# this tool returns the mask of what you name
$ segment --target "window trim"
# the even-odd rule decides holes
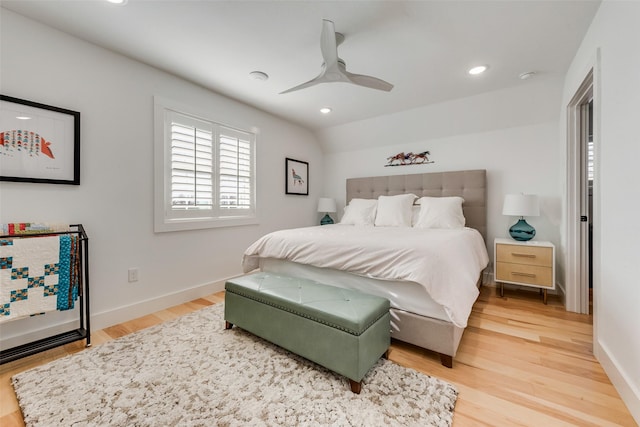
[[[160,96],[154,96],[154,232],[164,232],[250,225],[258,224],[256,162],[256,146],[257,132],[254,128],[250,131],[212,119],[209,115],[194,108]],[[178,215],[171,211],[171,149],[170,138],[167,138],[167,129],[166,116],[171,111],[216,125],[243,133],[252,135],[251,146],[251,204],[252,208],[247,215],[229,215],[217,216],[219,212],[219,199],[215,203],[215,207],[212,211],[208,211],[203,215],[194,215],[195,211],[191,211],[186,215]],[[215,169],[216,176],[218,176],[218,165]]]

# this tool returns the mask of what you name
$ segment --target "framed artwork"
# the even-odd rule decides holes
[[[2,95],[0,95],[0,181],[80,185],[80,113],[65,109]]]
[[[309,167],[307,162],[286,158],[285,170],[286,178],[286,194],[304,195],[308,195],[308,171]]]

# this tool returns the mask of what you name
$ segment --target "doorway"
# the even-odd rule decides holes
[[[593,240],[594,214],[595,154],[594,122],[595,123],[594,109],[593,70],[591,70],[568,105],[567,118],[568,141],[567,164],[567,223],[566,310],[585,313],[593,313]]]
[[[583,179],[586,178],[587,190],[581,194],[586,198],[587,227],[588,231],[587,240],[588,247],[587,251],[588,276],[587,280],[588,288],[589,314],[593,314],[593,189],[594,169],[595,147],[593,132],[593,97],[588,101],[587,126],[588,130],[586,140],[581,150],[585,157],[583,159],[581,163],[582,167],[587,169],[583,173]]]
[[[583,313],[593,314],[593,189],[594,167],[595,148],[593,134],[593,96],[587,102],[579,107],[585,110],[581,125],[585,128],[580,141],[580,150],[581,158],[580,165],[581,169],[580,173],[581,189],[580,195],[581,213],[581,222],[586,224],[586,230],[581,227],[581,251],[585,252],[581,257],[582,263],[585,263],[581,267],[582,274],[585,275],[580,282],[581,290],[584,293],[583,287],[586,287],[586,294],[580,300],[587,300],[587,308],[582,310]]]

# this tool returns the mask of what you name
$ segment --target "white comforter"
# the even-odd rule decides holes
[[[284,259],[298,263],[339,270],[383,280],[403,280],[415,282],[423,286],[434,301],[442,305],[452,321],[456,326],[464,328],[478,294],[476,284],[481,271],[488,265],[488,256],[484,241],[477,230],[468,228],[454,230],[444,229],[424,229],[393,227],[367,227],[336,224],[329,225],[277,231],[260,238],[246,250],[243,259],[244,273],[258,268],[259,258]]]

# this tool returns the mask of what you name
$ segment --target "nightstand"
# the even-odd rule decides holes
[[[500,296],[504,293],[503,284],[507,283],[538,288],[543,292],[543,302],[547,305],[547,290],[555,290],[555,247],[551,242],[543,241],[529,241],[525,242],[502,238],[495,238],[494,245],[495,262],[494,267],[494,276],[496,283],[500,283]]]

